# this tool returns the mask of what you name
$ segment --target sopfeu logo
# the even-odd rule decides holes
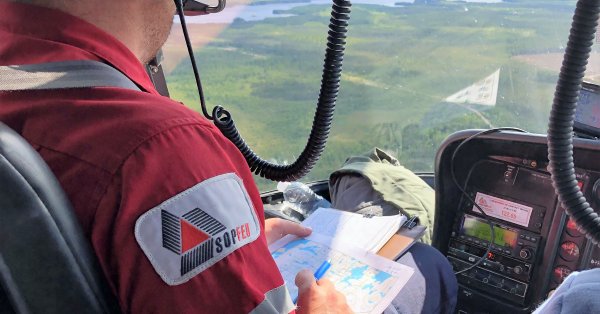
[[[182,276],[198,267],[219,253],[233,245],[237,242],[250,237],[250,229],[248,223],[229,229],[223,224],[199,208],[195,208],[179,217],[165,210],[161,210],[162,234],[162,246],[166,249],[180,256],[181,256],[181,274]]]

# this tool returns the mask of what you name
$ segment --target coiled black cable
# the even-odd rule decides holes
[[[574,115],[586,67],[594,40],[600,11],[600,0],[579,0],[574,15],[569,38],[554,97],[552,110],[550,116],[548,134],[548,156],[550,163],[550,170],[555,191],[567,212],[575,221],[579,229],[597,245],[600,241],[600,219],[586,200],[577,184],[573,160],[573,147],[572,143]]]
[[[317,162],[325,147],[329,135],[340,84],[340,80],[346,40],[346,36],[351,4],[348,0],[333,0],[331,16],[329,27],[325,57],[320,91],[316,110],[311,131],[306,146],[295,162],[288,165],[280,165],[271,163],[259,157],[245,142],[239,133],[229,112],[220,106],[216,106],[213,110],[214,123],[229,140],[236,145],[245,158],[252,172],[268,179],[278,181],[291,181],[298,180],[309,172]]]

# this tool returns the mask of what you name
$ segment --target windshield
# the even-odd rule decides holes
[[[378,147],[395,155],[404,166],[416,172],[433,172],[435,151],[446,136],[461,129],[509,126],[522,128],[530,132],[545,133],[555,85],[575,5],[574,1],[508,0],[442,1],[363,0],[353,2],[341,86],[333,127],[327,147],[321,159],[304,181],[327,179],[331,172],[341,167],[347,157]],[[332,4],[322,0],[240,0],[228,2],[223,12],[206,16],[188,17],[189,28],[204,87],[208,109],[220,104],[230,111],[241,133],[252,149],[265,159],[279,163],[291,163],[303,149],[310,131],[320,84],[328,22]],[[180,26],[177,21],[163,50],[165,59],[163,63],[171,97],[199,111],[199,101]],[[599,54],[595,51],[591,57],[586,80],[600,79]],[[262,191],[272,187],[266,180],[257,180]]]

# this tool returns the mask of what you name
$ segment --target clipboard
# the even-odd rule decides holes
[[[403,226],[398,232],[391,237],[377,253],[377,255],[393,260],[397,260],[399,258],[410,249],[411,246],[423,236],[427,228],[428,227],[420,225],[416,225],[411,228]]]

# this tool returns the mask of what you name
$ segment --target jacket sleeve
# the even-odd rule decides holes
[[[594,269],[578,272],[571,273],[549,298],[538,308],[534,312],[535,314],[552,313],[598,313],[600,310],[600,301],[597,297],[600,292],[600,269]]]
[[[264,233],[264,214],[259,194],[245,161],[237,149],[212,126],[189,124],[168,129],[150,138],[132,152],[114,176],[98,207],[92,228],[92,242],[104,270],[124,312],[143,313],[245,313],[263,310],[289,312],[294,309],[282,278],[268,250]]]

